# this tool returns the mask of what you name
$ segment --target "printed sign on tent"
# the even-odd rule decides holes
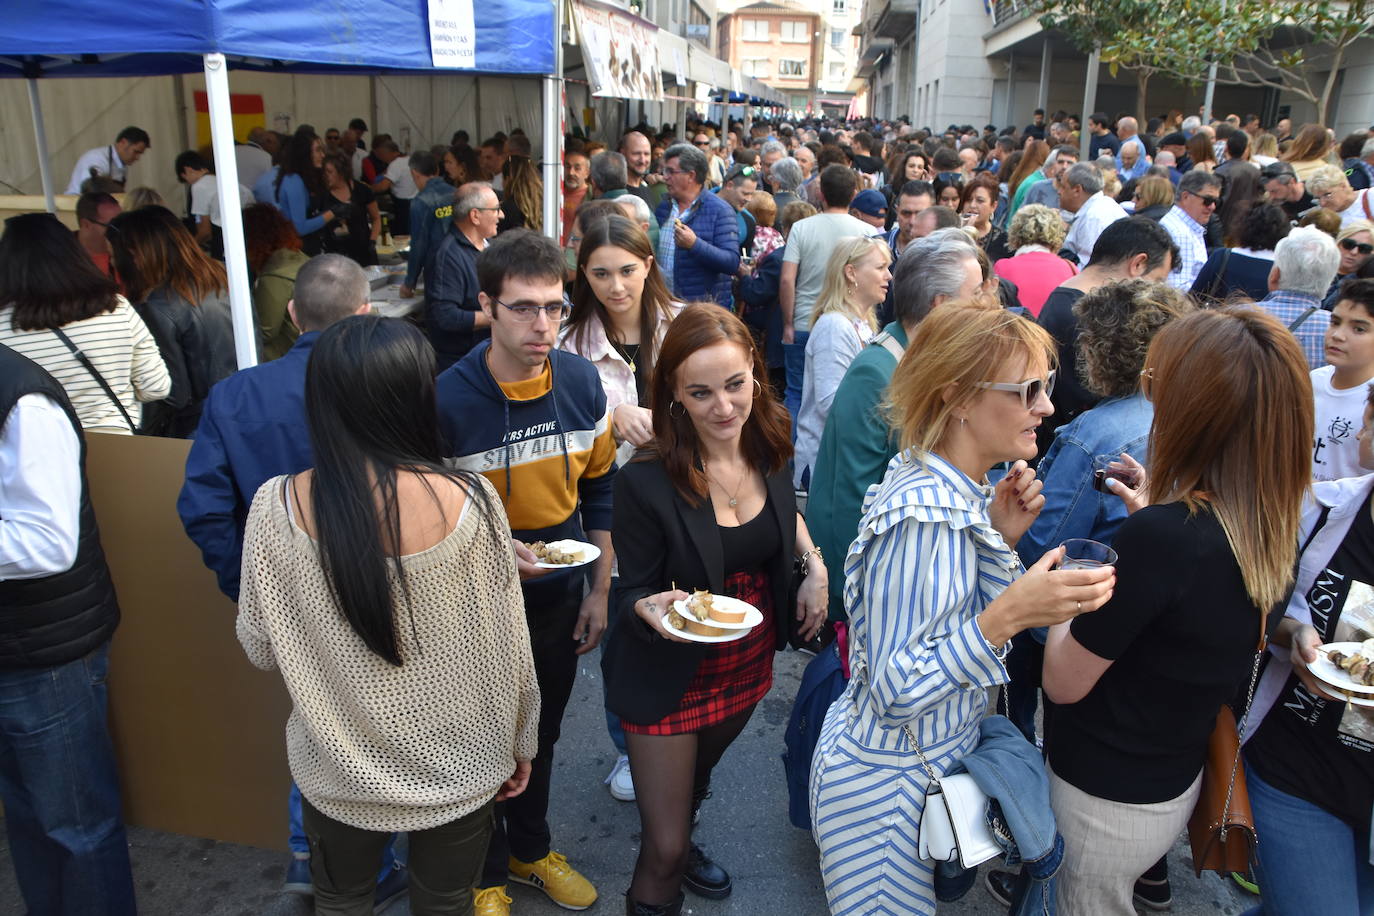
[[[432,61],[434,68],[476,69],[476,33],[472,0],[428,0],[428,16]]]
[[[603,97],[660,101],[663,96],[663,90],[656,27],[645,21],[621,11],[584,0],[574,0],[573,6],[577,23],[582,53],[596,97]]]

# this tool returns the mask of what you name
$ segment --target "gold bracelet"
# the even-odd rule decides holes
[[[803,552],[798,559],[802,561],[802,569],[803,575],[809,575],[810,571],[810,557],[813,553],[817,560],[823,561],[823,557],[820,548],[814,545],[811,548]]]

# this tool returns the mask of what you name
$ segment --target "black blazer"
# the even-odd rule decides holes
[[[629,722],[652,725],[676,709],[709,645],[673,642],[662,638],[637,616],[632,605],[642,598],[671,589],[673,583],[686,592],[702,587],[718,594],[724,592],[725,564],[715,513],[709,499],[694,509],[677,491],[658,460],[631,462],[616,473],[612,533],[619,572],[602,658],[607,707]],[[795,609],[788,607],[796,529],[796,502],[787,468],[766,478],[769,505],[779,527],[782,549],[767,565],[773,592],[777,649],[784,648]]]

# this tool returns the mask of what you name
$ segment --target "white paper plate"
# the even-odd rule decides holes
[[[1331,662],[1327,655],[1329,651],[1336,650],[1351,655],[1358,653],[1363,645],[1359,642],[1338,642],[1319,646],[1316,660],[1308,664],[1309,670],[1322,681],[1345,691],[1361,694],[1374,694],[1374,686],[1367,686],[1356,682],[1344,671]]]
[[[738,640],[748,635],[750,629],[736,629],[728,630],[721,636],[706,636],[674,628],[668,623],[668,616],[666,612],[662,620],[665,629],[686,640],[704,643],[723,643]],[[714,623],[709,623],[708,626],[718,626]]]
[[[538,568],[549,569],[569,569],[587,565],[598,559],[601,553],[600,549],[593,544],[570,539],[544,542],[549,546],[569,552],[580,550],[583,556],[583,561],[567,564],[553,564],[540,561],[535,564]]]
[[[713,620],[704,621],[706,625],[725,630],[749,630],[763,622],[763,615],[758,609],[740,600],[726,596],[712,594],[712,604],[724,610],[742,611],[746,614],[743,622],[737,624],[720,622]],[[688,617],[686,602],[680,600],[673,603],[673,607],[681,616]]]

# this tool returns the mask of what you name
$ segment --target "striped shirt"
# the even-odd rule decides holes
[[[1186,292],[1190,291],[1208,256],[1205,239],[1205,227],[1198,223],[1176,204],[1160,220],[1160,226],[1166,230],[1179,250],[1179,260],[1166,280],[1168,285]]]
[[[989,523],[990,487],[979,486],[938,455],[927,455],[920,464],[909,451],[892,458],[883,481],[869,489],[859,530],[845,561],[845,605],[850,617],[850,659],[853,676],[844,694],[829,708],[813,761],[810,804],[829,908],[837,916],[868,916],[875,913],[935,914],[934,864],[918,856],[917,839],[928,779],[910,743],[912,733],[935,772],[947,773],[977,744],[979,725],[988,705],[987,688],[1007,681],[1003,655],[985,640],[976,616],[1022,571],[1020,561]]]
[[[141,403],[167,397],[171,387],[169,374],[153,336],[133,307],[121,295],[114,310],[65,325],[62,329],[98,370],[136,424],[141,421]],[[93,376],[51,329],[17,330],[12,326],[13,308],[0,308],[0,342],[38,363],[62,384],[84,429],[130,434],[129,425]]]

